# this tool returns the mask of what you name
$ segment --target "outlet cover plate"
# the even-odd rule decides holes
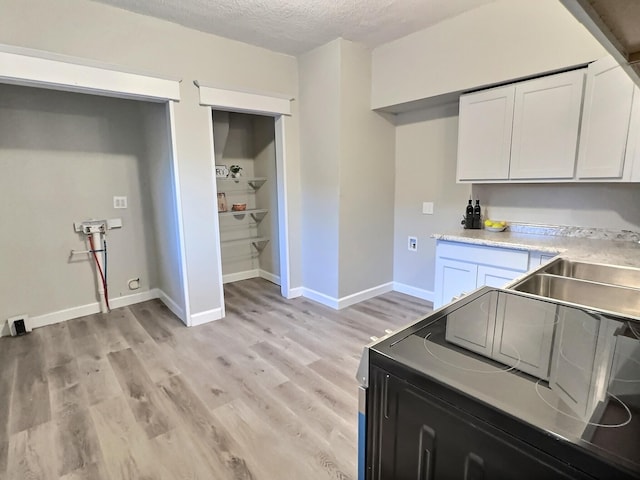
[[[417,237],[411,236],[409,236],[408,239],[408,250],[414,252],[418,250]]]

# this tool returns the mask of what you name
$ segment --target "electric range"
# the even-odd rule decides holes
[[[401,396],[391,401],[387,390],[389,378],[396,378],[444,405],[442,412],[457,412],[458,417],[467,416],[470,424],[478,421],[499,436],[503,433],[514,442],[523,442],[522,450],[531,447],[540,454],[558,459],[574,473],[561,478],[615,478],[640,478],[640,324],[636,321],[554,301],[546,301],[513,291],[485,287],[388,336],[365,348],[358,374],[361,383],[360,452],[360,478],[385,478],[386,470],[380,457],[382,445],[387,449],[414,448],[410,440],[384,439],[384,432],[401,435],[401,431],[382,426],[393,415],[402,420],[403,414]],[[374,367],[383,371],[374,393],[370,370]],[[433,452],[422,452],[420,468],[424,470],[427,456],[433,462]],[[405,419],[408,431],[419,420]],[[428,427],[424,424],[416,430],[421,436]],[[483,465],[491,472],[490,460],[482,460]],[[398,411],[389,413],[389,404]],[[471,444],[469,452],[479,449]],[[403,452],[395,452],[400,459]]]

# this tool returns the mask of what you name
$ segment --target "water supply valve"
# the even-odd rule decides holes
[[[100,220],[98,221],[85,221],[80,224],[80,231],[86,235],[90,235],[95,233],[99,233],[104,234],[107,228],[107,220]]]

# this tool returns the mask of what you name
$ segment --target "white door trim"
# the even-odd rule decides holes
[[[83,93],[160,102],[171,100],[178,101],[180,97],[180,80],[162,78],[154,75],[142,74],[121,70],[116,67],[78,58],[58,55],[47,52],[0,45],[0,83],[5,83]]]
[[[200,101],[200,105],[212,107],[212,109],[219,109],[237,112],[256,114],[261,114],[270,116],[285,115],[291,115],[291,96],[271,93],[254,92],[239,90],[233,90],[201,85],[197,80],[193,83],[199,87]]]
[[[290,285],[289,225],[288,212],[287,183],[287,179],[285,143],[285,119],[283,115],[279,115],[274,120],[276,159],[276,175],[278,211],[279,248],[280,268],[280,287],[282,296],[286,298],[291,298]]]
[[[215,259],[218,272],[218,278],[220,305],[220,318],[224,318],[226,314],[225,310],[223,278],[222,270],[221,251],[219,220],[219,216],[216,214],[213,219],[214,227],[216,234],[214,240],[213,250],[215,253],[216,258]],[[215,148],[213,132],[213,112],[211,107],[208,107],[208,131],[210,132],[209,139],[212,167],[212,182],[214,190],[214,198],[217,198],[217,186],[215,168]]]
[[[274,122],[277,178],[278,216],[280,268],[281,294],[286,298],[291,298],[290,283],[290,265],[289,228],[287,202],[287,157],[285,147],[285,115],[290,115],[290,107],[291,97],[287,96],[242,92],[202,86],[194,82],[200,89],[200,104],[209,107],[210,111],[209,117],[211,136],[210,144],[212,166],[215,165],[215,152],[214,148],[212,110],[221,109],[228,111],[270,116],[274,117]],[[224,314],[224,298],[220,240],[219,235],[215,239],[214,247],[217,254],[219,277],[223,314]],[[215,168],[212,168],[213,177],[212,182],[217,196],[217,188],[215,173]],[[219,221],[216,215],[214,225],[219,233]]]
[[[177,152],[175,140],[176,136],[174,113],[174,102],[170,100],[167,104],[167,120],[169,124],[170,140],[172,162],[171,166],[174,185],[175,202],[177,219],[177,228],[178,240],[180,251],[180,274],[182,283],[184,307],[183,309],[184,317],[180,319],[188,326],[191,326],[191,321],[189,291],[189,285],[187,271],[187,261],[186,256],[184,228],[182,204],[181,200],[182,198],[180,184],[179,167],[177,157]]]

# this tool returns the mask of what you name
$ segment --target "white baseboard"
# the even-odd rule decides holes
[[[429,301],[433,303],[435,295],[435,292],[415,287],[397,282],[393,282],[393,290],[402,293],[418,298]]]
[[[32,328],[38,328],[85,316],[101,312],[99,302],[95,302],[89,304],[83,305],[35,316],[29,318]],[[111,298],[109,300],[111,308],[118,308],[154,299],[159,297],[159,292],[156,288],[146,291],[121,297]],[[8,328],[3,327],[0,333],[1,337],[9,334]]]
[[[259,272],[259,276],[264,279],[270,281],[270,282],[280,286],[281,285],[280,280],[280,276],[278,276],[270,272],[260,269]]]
[[[100,304],[97,302],[89,304],[83,305],[57,311],[41,315],[30,317],[32,328],[38,328],[54,324],[88,315],[94,314],[100,312]]]
[[[339,310],[363,301],[388,292],[393,291],[393,282],[390,282],[374,287],[337,299],[311,289],[302,287],[302,292],[303,296],[317,302],[335,309]]]
[[[157,298],[159,298],[167,307],[173,313],[187,326],[186,316],[183,308],[181,307],[170,297],[161,289],[156,289],[157,293]]]
[[[255,269],[239,272],[223,275],[223,284],[244,280],[252,278],[260,277],[260,269]]]
[[[393,282],[390,282],[383,284],[343,297],[338,300],[338,309],[342,309],[360,302],[377,296],[382,294],[387,293],[393,290]]]
[[[151,290],[129,295],[109,299],[111,309],[123,307],[131,305],[158,298],[159,294],[157,289],[151,289]]]
[[[312,300],[335,309],[338,309],[339,304],[338,299],[329,296],[311,289],[302,286],[302,294],[304,297]]]
[[[222,308],[216,308],[191,315],[189,324],[187,325],[191,327],[200,325],[223,318],[223,313]]]
[[[291,299],[300,297],[304,295],[304,287],[297,287],[293,288],[290,288],[286,297],[287,299]]]

